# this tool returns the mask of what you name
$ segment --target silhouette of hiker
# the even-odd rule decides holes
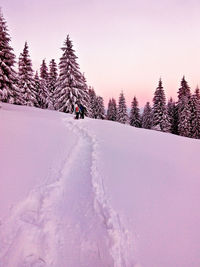
[[[81,103],[79,106],[80,112],[80,116],[83,120],[85,115],[86,109]]]

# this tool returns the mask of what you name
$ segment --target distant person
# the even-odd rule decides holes
[[[79,106],[80,112],[80,116],[83,120],[85,115],[86,109],[81,103]]]
[[[75,119],[79,119],[80,110],[78,105],[76,102],[75,107]]]

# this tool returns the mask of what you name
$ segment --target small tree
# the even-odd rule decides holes
[[[130,125],[135,127],[139,127],[140,129],[141,125],[141,120],[140,111],[138,106],[138,102],[136,97],[134,97],[131,105],[130,120]]]
[[[117,117],[117,109],[116,100],[113,98],[109,100],[107,114],[107,119],[109,120],[116,121]]]
[[[41,84],[40,90],[41,88],[40,92],[41,108],[45,108],[44,109],[48,108],[49,105],[51,105],[49,89],[48,87],[49,77],[48,68],[46,64],[45,60],[43,60],[40,69],[40,86]]]
[[[96,101],[96,105],[95,118],[98,119],[105,119],[105,112],[104,101],[102,97],[98,96],[97,95]]]
[[[199,91],[200,90],[196,89],[195,94],[191,96],[190,102],[189,102],[191,114],[190,123],[191,126],[190,131],[190,137],[198,139],[200,138],[200,104],[199,95]]]
[[[167,105],[167,112],[170,124],[171,125],[170,132],[174,134],[177,134],[178,125],[177,116],[177,110],[175,101],[174,101],[171,96],[170,98]]]
[[[188,137],[190,136],[191,128],[191,119],[190,100],[191,95],[190,91],[190,87],[188,85],[186,79],[185,81],[185,77],[184,76],[181,82],[181,87],[179,88],[178,95],[177,110],[178,108],[178,133],[179,135]]]
[[[126,124],[128,121],[127,109],[126,102],[123,92],[120,93],[119,101],[117,109],[117,121],[121,123]]]
[[[56,86],[56,84],[58,76],[57,65],[54,59],[53,58],[50,62],[49,66],[49,70],[48,85],[49,100],[48,103],[48,109],[54,109],[55,100],[54,97]]]
[[[166,108],[166,101],[165,94],[163,88],[161,78],[159,81],[159,84],[154,94],[153,103],[153,129],[155,129],[160,130],[165,132],[169,132],[171,127],[168,116]]]
[[[96,99],[97,97],[95,91],[93,87],[89,87],[89,99],[91,111],[91,118],[95,118],[96,106]]]
[[[41,84],[40,79],[38,73],[38,71],[36,71],[34,78],[34,86],[36,94],[37,104],[36,106],[40,108],[42,108],[42,105],[40,97],[41,89]]]
[[[144,108],[144,110],[142,116],[142,128],[149,129],[153,128],[152,127],[152,109],[149,102],[147,102]]]

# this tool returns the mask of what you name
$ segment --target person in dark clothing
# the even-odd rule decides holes
[[[86,108],[81,104],[79,105],[80,113],[80,118],[84,119],[85,114],[86,110]]]

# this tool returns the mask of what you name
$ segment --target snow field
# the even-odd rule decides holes
[[[113,122],[89,119],[74,121],[73,116],[55,112],[3,104],[0,113],[1,136],[0,141],[0,165],[1,173],[0,186],[1,190],[0,199],[0,267],[29,267],[33,266],[48,267],[95,267],[199,267],[200,236],[199,227],[200,220],[199,205],[200,200],[199,159],[200,145],[199,141],[149,130],[139,129]]]

